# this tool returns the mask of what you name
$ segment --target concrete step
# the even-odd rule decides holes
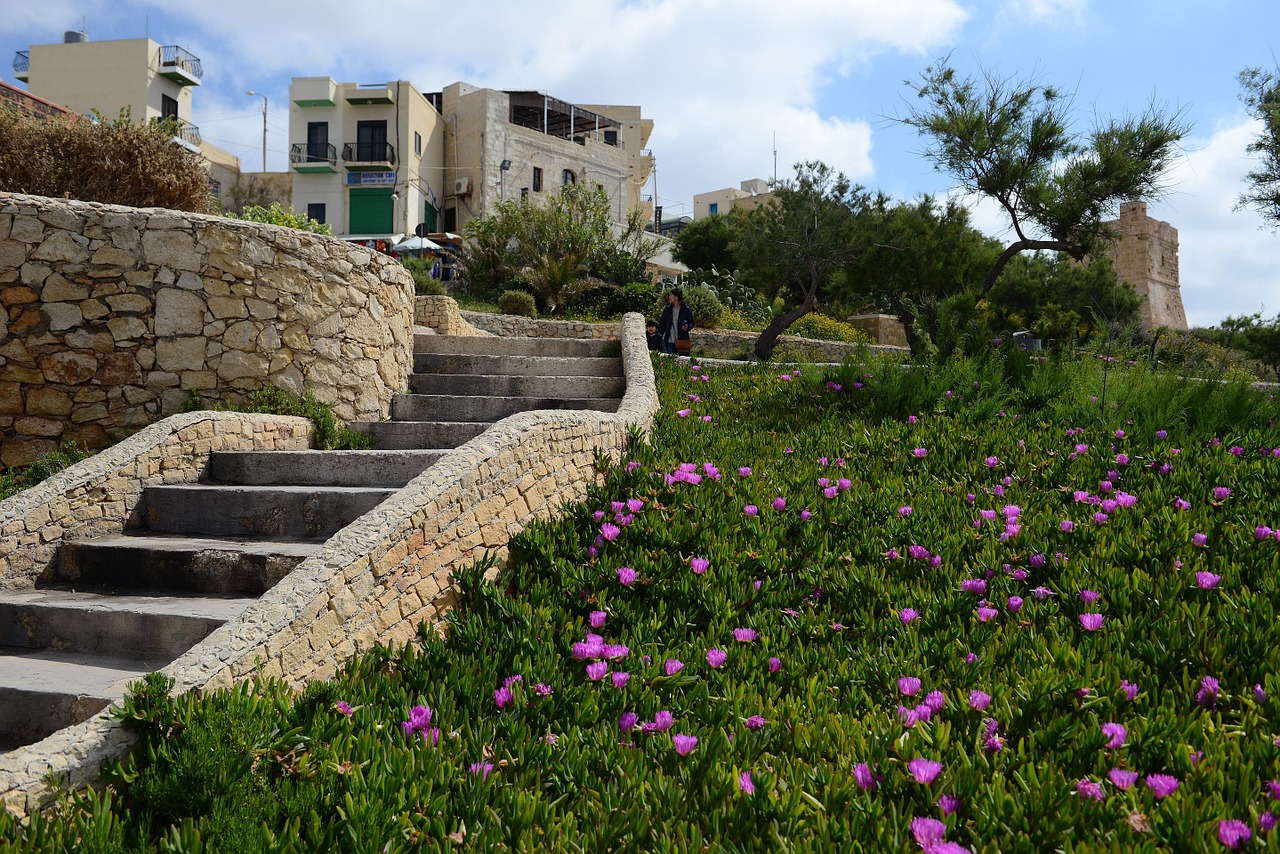
[[[568,358],[564,357],[482,355],[441,353],[414,353],[414,371],[418,373],[471,374],[521,376],[577,376],[620,377],[624,375],[621,358],[595,357]]]
[[[0,646],[136,657],[159,656],[174,660],[224,623],[239,616],[256,599],[246,598],[157,595],[122,595],[54,589],[0,592]]]
[[[509,397],[578,398],[621,397],[625,389],[625,380],[621,377],[473,375],[454,375],[446,373],[416,373],[410,376],[409,391],[416,394]]]
[[[372,436],[376,448],[387,450],[412,449],[437,449],[456,448],[493,426],[491,422],[398,421],[381,422],[348,422],[347,428]]]
[[[62,584],[113,590],[162,589],[213,595],[258,596],[273,586],[302,561],[322,548],[323,542],[263,541],[173,536],[117,536],[63,543],[56,568],[41,580],[41,584]]]
[[[437,419],[455,421],[496,421],[519,412],[542,409],[580,409],[615,412],[621,402],[619,398],[492,397],[445,395],[397,395],[393,397],[391,410],[393,421],[427,421]]]
[[[230,537],[302,538],[324,540],[392,495],[395,490],[381,487],[297,486],[286,485],[258,486],[199,484],[179,484],[149,487],[144,491],[137,513],[141,526],[151,532]]]
[[[211,456],[207,479],[215,482],[245,485],[355,486],[401,488],[436,462],[447,451],[441,450],[337,450],[331,451],[267,451],[215,452]]]
[[[48,650],[9,649],[0,649],[0,749],[8,749],[37,741],[65,727],[88,720],[125,694],[129,683],[140,679],[147,673],[161,668],[171,662],[160,656],[140,658],[108,657]]]
[[[583,358],[617,356],[620,346],[617,340],[519,337],[479,337],[420,334],[415,336],[415,353],[487,355],[496,356],[530,356]]]

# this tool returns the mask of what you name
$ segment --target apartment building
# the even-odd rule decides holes
[[[336,235],[373,244],[417,231],[456,232],[472,218],[485,216],[498,201],[553,193],[566,183],[585,182],[603,188],[619,221],[636,209],[646,218],[652,217],[651,203],[642,191],[653,170],[653,155],[645,148],[653,126],[637,106],[580,106],[538,92],[485,89],[460,82],[426,95],[407,81],[375,84],[338,83],[329,77],[293,78],[290,89],[290,153],[294,209],[331,224]]]
[[[723,214],[735,208],[752,209],[759,206],[773,196],[766,180],[757,178],[741,182],[739,188],[726,188],[694,195],[694,221],[699,220],[714,214]]]

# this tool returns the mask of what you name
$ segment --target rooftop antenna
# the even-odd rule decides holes
[[[776,130],[773,133],[773,183],[777,184],[777,159],[776,136]]]

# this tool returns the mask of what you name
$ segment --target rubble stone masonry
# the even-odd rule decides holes
[[[1131,284],[1139,296],[1144,297],[1144,305],[1138,310],[1142,328],[1149,331],[1160,326],[1182,331],[1188,328],[1180,290],[1177,228],[1148,216],[1146,202],[1136,201],[1121,204],[1119,219],[1108,223],[1121,237],[1107,252],[1112,261],[1118,278]]]

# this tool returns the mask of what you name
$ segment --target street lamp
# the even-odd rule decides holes
[[[509,159],[503,159],[499,165],[501,182],[500,191],[500,198],[505,202],[505,178],[506,172],[510,170],[512,164]]]
[[[267,170],[267,129],[268,107],[268,97],[250,89],[245,94],[251,96],[262,97],[263,101],[262,109],[263,121],[262,154],[262,159],[263,163],[262,170],[265,174]]]

